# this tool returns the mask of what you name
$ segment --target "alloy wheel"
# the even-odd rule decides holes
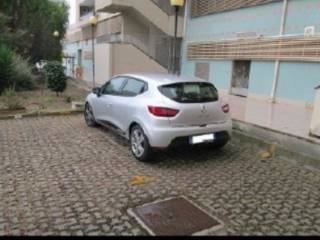
[[[132,150],[136,157],[140,158],[144,154],[145,150],[145,139],[144,135],[141,131],[140,129],[134,129],[131,135],[131,146]]]
[[[95,121],[95,120],[91,106],[88,104],[87,103],[85,110],[85,118],[87,125],[91,126],[94,125]]]

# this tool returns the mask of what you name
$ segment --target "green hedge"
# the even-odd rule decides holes
[[[48,88],[53,91],[57,93],[57,96],[59,92],[60,93],[64,92],[67,86],[67,78],[64,72],[64,68],[60,62],[56,61],[51,61],[53,62],[48,62],[44,68],[47,84]]]

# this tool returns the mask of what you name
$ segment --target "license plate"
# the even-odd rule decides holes
[[[215,135],[213,134],[208,134],[204,135],[191,137],[191,144],[198,144],[208,142],[213,142],[215,139]]]

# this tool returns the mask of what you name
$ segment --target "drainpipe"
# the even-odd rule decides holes
[[[178,27],[179,10],[179,6],[175,6],[174,9],[175,7],[175,20],[174,35],[173,52],[173,74],[176,74],[177,72],[176,60],[177,56],[177,43]]]
[[[186,0],[185,7],[184,19],[183,28],[183,38],[187,37],[186,36],[187,28],[188,17],[190,16],[188,16],[189,10],[189,0]]]
[[[280,61],[278,60],[276,60],[275,64],[275,68],[273,84],[272,88],[271,97],[271,102],[274,103],[275,103],[276,99],[276,93],[279,79],[279,75]],[[284,0],[283,3],[282,17],[281,21],[280,32],[279,36],[283,36],[285,28],[286,21],[287,15],[288,4],[288,0]]]
[[[185,7],[184,17],[183,30],[182,39],[180,55],[179,62],[180,60],[180,72],[179,72],[181,75],[183,62],[184,50],[184,46],[185,42],[184,41],[186,40],[187,26],[189,14],[189,0],[186,0]]]

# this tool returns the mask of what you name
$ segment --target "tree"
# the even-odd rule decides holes
[[[46,66],[44,68],[47,84],[48,88],[57,93],[57,96],[65,90],[67,86],[67,78],[64,73],[64,68],[60,62],[56,61],[51,61],[53,62],[48,62]]]
[[[12,53],[9,49],[4,46],[1,46],[0,44],[0,95],[6,88],[10,86],[11,81],[13,72],[13,66]]]
[[[12,41],[9,43],[10,47],[25,58],[30,58],[31,62],[34,63],[42,59],[49,60],[61,60],[62,45],[61,41],[65,34],[68,18],[68,7],[64,4],[58,3],[47,0],[0,0],[0,12],[8,17],[7,18],[6,27],[13,36],[21,37],[21,41]],[[57,39],[52,35],[54,31],[59,31],[60,35]]]
[[[0,33],[1,31],[0,38],[0,44],[4,45],[13,50],[21,48],[21,46],[25,45],[23,38],[25,34],[25,32],[21,30],[19,30],[15,32],[10,31],[10,29],[8,25],[9,19],[10,18],[0,12]]]

